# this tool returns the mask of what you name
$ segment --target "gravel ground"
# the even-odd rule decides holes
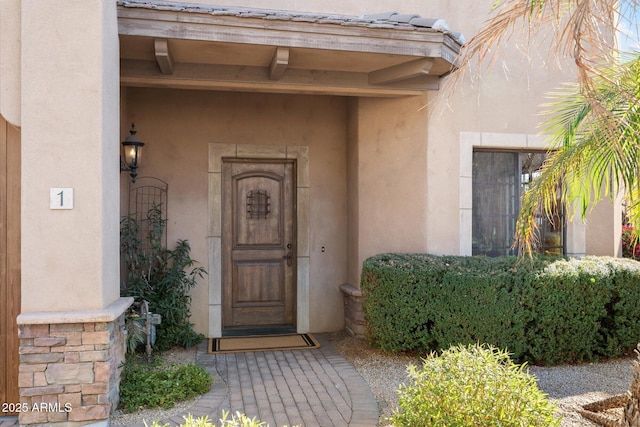
[[[530,367],[530,373],[537,377],[539,387],[557,403],[563,420],[561,426],[593,427],[598,425],[580,416],[575,410],[582,405],[597,401],[610,396],[626,392],[631,382],[634,358],[624,358],[604,363],[595,363],[554,367]],[[420,359],[414,356],[402,355],[392,355],[370,347],[365,340],[359,339],[341,333],[328,335],[329,339],[343,355],[353,363],[355,367],[369,385],[378,402],[383,420],[391,415],[397,406],[397,390],[400,384],[406,380],[406,368],[409,363],[420,364]],[[162,419],[187,412],[189,408],[197,399],[181,403],[169,410],[142,410],[132,414],[124,414],[118,411],[111,421],[111,425],[131,425],[141,423],[145,420]],[[187,363],[195,361],[195,348],[185,350],[175,349],[161,355],[162,359],[170,363]],[[386,425],[382,420],[381,425]]]
[[[631,382],[634,358],[624,358],[603,363],[594,363],[553,367],[543,367],[531,366],[528,371],[538,379],[538,386],[554,400],[559,408],[562,419],[561,427],[590,427],[598,425],[586,419],[576,412],[582,405],[598,401],[611,396],[624,393],[628,390]],[[421,362],[419,358],[404,355],[391,355],[372,348],[363,340],[351,337],[338,335],[333,339],[337,349],[351,361],[362,376],[370,385],[378,401],[383,420],[391,415],[398,404],[396,392],[400,384],[406,380],[406,366],[411,363],[419,365]]]
[[[590,422],[576,412],[582,405],[598,401],[611,396],[621,394],[628,391],[631,383],[634,358],[629,357],[601,363],[593,363],[552,367],[530,367],[530,373],[538,377],[538,387],[555,400],[561,411],[563,418],[562,426],[596,426],[597,424]]]

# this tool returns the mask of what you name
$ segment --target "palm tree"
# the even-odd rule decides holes
[[[556,100],[547,106],[551,119],[545,123],[545,132],[550,135],[549,142],[550,156],[545,164],[542,174],[524,194],[516,229],[515,244],[523,255],[532,253],[536,245],[537,227],[535,219],[543,210],[550,218],[560,203],[567,207],[569,216],[579,213],[584,218],[590,209],[604,196],[624,191],[630,203],[628,208],[632,225],[640,226],[639,137],[640,115],[637,110],[640,93],[640,66],[637,58],[624,57],[616,48],[615,38],[623,25],[629,25],[633,21],[627,17],[633,15],[640,4],[640,0],[494,0],[493,15],[478,33],[463,47],[459,60],[460,67],[454,74],[453,83],[462,77],[476,61],[479,65],[492,60],[495,48],[519,29],[533,42],[540,39],[549,40],[558,57],[570,57],[575,64],[577,80],[552,94]]]

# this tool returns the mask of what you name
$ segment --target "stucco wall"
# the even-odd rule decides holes
[[[297,145],[309,146],[310,200],[310,301],[310,326],[312,331],[332,331],[342,328],[342,299],[338,286],[346,281],[346,238],[347,232],[346,209],[346,129],[347,111],[345,98],[217,92],[209,92],[128,88],[126,97],[127,127],[131,121],[135,121],[139,136],[145,143],[145,163],[139,171],[141,175],[157,177],[169,182],[168,217],[168,242],[170,247],[177,239],[188,239],[192,246],[192,256],[206,267],[207,256],[207,166],[208,143],[212,142],[234,144]],[[208,287],[204,279],[193,292],[193,319],[199,331],[206,333],[208,321]]]
[[[22,312],[92,310],[104,308],[119,298],[118,183],[118,148],[113,142],[118,140],[119,72],[116,6],[113,2],[68,0],[52,3],[26,0],[21,3],[22,14],[21,89],[22,114]],[[74,190],[73,209],[50,209],[50,192],[51,188],[70,188]]]
[[[366,258],[382,252],[424,252],[427,248],[427,195],[430,190],[428,186],[427,153],[428,141],[427,136],[428,118],[426,97],[385,98],[362,98],[351,101],[350,137],[356,140],[350,140],[349,161],[349,189],[358,192],[355,199],[350,198],[350,236],[355,241],[350,242],[350,266],[349,283],[355,285],[359,283],[361,265]]]
[[[347,224],[348,228],[347,243],[347,283],[354,285],[358,284],[360,280],[359,247],[359,238],[360,234],[358,218],[359,212],[359,193],[358,189],[359,177],[359,173],[358,169],[359,163],[359,124],[359,102],[358,98],[348,98],[347,153]]]
[[[620,196],[612,202],[608,197],[603,200],[590,212],[586,225],[586,253],[594,255],[622,256],[622,236],[620,232],[612,235],[611,230],[617,230],[621,229],[622,223],[622,207],[623,197]]]

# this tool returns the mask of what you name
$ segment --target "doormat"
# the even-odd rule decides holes
[[[286,335],[270,335],[248,336],[240,336],[216,338],[210,338],[209,342],[208,353],[215,353],[252,352],[265,351],[274,351],[308,349],[319,348],[320,346],[316,340],[309,334],[288,334]]]

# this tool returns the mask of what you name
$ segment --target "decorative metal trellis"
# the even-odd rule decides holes
[[[162,243],[166,248],[167,240],[167,231],[166,227],[167,221],[167,215],[168,183],[160,179],[151,177],[138,177],[135,183],[130,183],[129,205],[128,210],[129,215],[137,221],[141,228],[141,236],[146,237],[149,232],[149,225],[148,214],[152,208],[157,207],[160,213],[160,218],[165,224],[164,232],[162,238]],[[142,249],[146,251],[150,249],[148,239],[142,238]]]

